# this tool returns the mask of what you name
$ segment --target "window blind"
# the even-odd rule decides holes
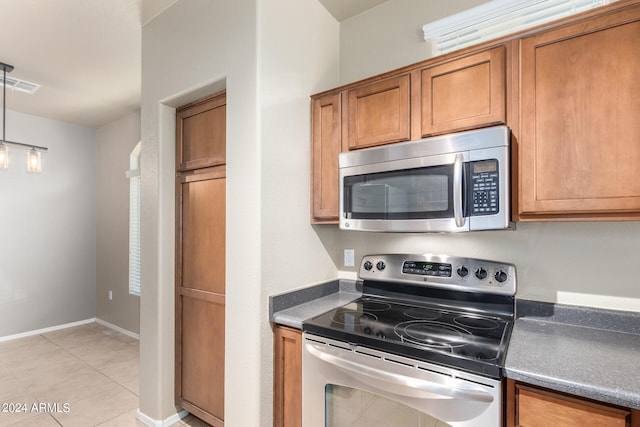
[[[617,0],[494,0],[478,6],[427,24],[423,26],[424,39],[431,44],[432,55],[437,55],[510,34],[610,3]]]
[[[141,257],[140,242],[141,216],[140,195],[141,191],[140,160],[140,143],[138,143],[130,155],[130,164],[131,170],[127,171],[126,175],[129,179],[129,282],[129,293],[135,295],[141,295]]]

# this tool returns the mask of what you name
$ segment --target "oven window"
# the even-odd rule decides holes
[[[450,427],[450,425],[408,406],[381,396],[365,391],[338,385],[325,385],[325,427],[388,427],[392,426],[413,427]]]
[[[352,219],[424,219],[453,217],[453,208],[452,204],[453,192],[453,165],[437,166],[376,173],[344,177],[344,204],[346,217]]]

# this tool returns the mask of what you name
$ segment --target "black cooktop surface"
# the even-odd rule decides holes
[[[303,322],[303,331],[371,348],[488,376],[500,378],[512,325],[511,318],[467,310],[445,307],[439,304],[420,303],[416,304],[392,300],[388,298],[375,296],[363,296],[358,300]]]

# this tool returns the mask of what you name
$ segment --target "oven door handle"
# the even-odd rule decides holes
[[[463,156],[461,152],[455,155],[453,178],[453,206],[455,223],[457,227],[462,227],[465,223],[465,219],[463,215]]]
[[[380,381],[393,385],[406,387],[410,389],[417,389],[430,393],[451,398],[457,398],[479,402],[492,402],[493,398],[490,394],[481,390],[457,387],[451,383],[455,381],[455,378],[447,384],[442,384],[400,374],[385,371],[337,356],[326,352],[311,344],[306,344],[306,350],[312,355],[325,362],[340,368],[346,370]]]

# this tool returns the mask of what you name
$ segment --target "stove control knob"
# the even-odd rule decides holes
[[[502,283],[506,281],[508,277],[507,273],[502,270],[500,270],[496,272],[494,276],[497,282]]]
[[[480,267],[475,272],[475,276],[480,280],[482,280],[486,278],[488,274],[486,270],[484,268]]]
[[[386,267],[385,263],[382,261],[378,261],[376,265],[376,268],[381,271],[385,269]]]
[[[461,277],[466,277],[469,273],[469,272],[468,268],[464,266],[460,266],[457,270],[457,274]]]
[[[364,268],[366,271],[370,271],[373,267],[373,265],[370,261],[366,261],[364,264]]]

